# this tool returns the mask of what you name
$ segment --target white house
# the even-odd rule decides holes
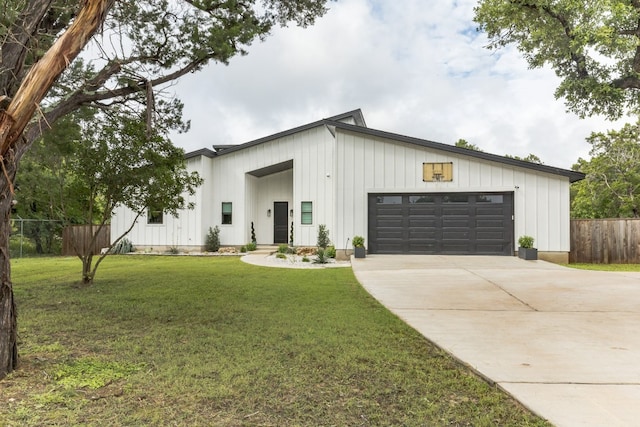
[[[570,183],[585,178],[582,173],[518,160],[368,128],[360,109],[239,145],[207,148],[186,154],[188,170],[197,171],[205,182],[190,199],[197,208],[181,212],[178,218],[157,213],[140,217],[128,237],[137,248],[202,250],[209,227],[219,226],[222,246],[239,246],[250,242],[253,225],[258,245],[288,243],[292,237],[294,246],[316,246],[318,225],[325,224],[337,249],[350,249],[353,235],[365,236],[368,253],[513,255],[519,235],[533,235],[540,258],[567,262],[570,249],[569,221]],[[123,233],[134,218],[133,212],[121,207],[116,210],[111,226],[112,240]]]

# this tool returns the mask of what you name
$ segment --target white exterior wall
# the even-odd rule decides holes
[[[368,193],[493,192],[514,192],[514,239],[516,244],[519,236],[526,234],[534,237],[536,246],[541,251],[555,251],[568,252],[570,248],[569,223],[569,178],[513,166],[421,147],[410,144],[375,138],[338,129],[337,137],[336,170],[336,203],[337,220],[336,237],[339,248],[343,248],[345,240],[359,234],[368,239]],[[453,182],[422,182],[422,170],[424,162],[453,162]]]
[[[234,152],[222,155],[213,159],[214,164],[212,181],[217,184],[215,192],[212,196],[212,215],[205,227],[219,225],[221,232],[220,236],[222,245],[241,245],[250,241],[250,223],[254,222],[258,244],[273,244],[273,201],[286,201],[294,212],[293,218],[289,218],[289,222],[294,221],[294,244],[298,246],[313,246],[317,242],[317,224],[326,224],[331,233],[334,222],[333,190],[331,177],[327,178],[327,174],[332,175],[335,140],[324,125],[303,132],[266,142]],[[247,173],[273,165],[285,162],[293,159],[293,169],[258,178]],[[313,201],[313,225],[300,225],[300,206],[302,201]],[[220,225],[222,202],[233,202],[233,225]],[[267,209],[272,209],[272,217],[267,217]]]
[[[205,181],[193,196],[185,194],[187,203],[193,203],[200,208],[181,210],[177,219],[166,212],[163,216],[163,224],[147,224],[147,218],[146,211],[137,219],[136,223],[127,237],[136,247],[155,248],[162,249],[173,246],[194,247],[201,246],[204,241],[204,233],[202,227],[202,217],[208,204],[204,193],[211,190],[213,184],[209,178],[211,165],[208,158],[202,156],[188,159],[186,167],[189,172],[197,171]],[[118,206],[115,210],[111,223],[111,241],[113,242],[127,230],[135,219],[136,213],[122,206]]]

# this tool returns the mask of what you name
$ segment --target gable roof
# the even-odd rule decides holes
[[[581,180],[585,178],[585,174],[580,172],[521,160],[456,146],[387,132],[374,129],[355,126],[339,122],[334,122],[327,125],[335,128],[381,138],[389,139],[433,149],[461,155],[473,157],[485,160],[538,171],[568,177],[571,183]]]
[[[206,148],[185,154],[186,159],[202,155],[209,157],[215,157],[231,153],[311,129],[320,126],[326,126],[333,134],[338,129],[415,145],[427,148],[504,164],[556,175],[568,177],[571,183],[584,179],[585,173],[525,161],[475,150],[468,149],[456,146],[378,130],[367,127],[361,110],[358,109],[317,121],[238,145],[220,145],[212,147],[217,151],[210,150]],[[356,124],[349,124],[344,121],[351,118]]]

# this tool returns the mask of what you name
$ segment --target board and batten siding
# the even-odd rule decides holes
[[[138,218],[135,225],[126,237],[133,243],[134,247],[145,248],[154,248],[162,251],[173,246],[190,247],[194,248],[202,245],[204,241],[202,227],[202,219],[203,211],[197,208],[180,210],[177,218],[164,212],[162,224],[147,224],[147,215],[146,211]],[[184,194],[187,202],[202,206],[207,206],[203,199],[203,193],[211,186],[207,181],[210,165],[207,158],[202,156],[188,159],[186,165],[188,172],[197,171],[206,182],[197,189],[194,195]],[[115,208],[111,223],[111,241],[113,242],[125,232],[135,220],[136,213],[122,205]]]
[[[368,238],[367,197],[368,193],[425,193],[448,192],[514,192],[514,237],[517,245],[518,237],[526,234],[534,237],[536,246],[540,251],[559,252],[570,252],[569,221],[569,181],[567,177],[544,173],[528,169],[423,147],[412,144],[350,132],[346,130],[338,130],[336,149],[336,211],[339,216],[336,220],[336,239],[341,249],[345,242],[356,234]],[[422,171],[424,162],[453,162],[453,182],[423,182]]]
[[[223,245],[241,245],[250,241],[250,225],[253,220],[258,244],[273,244],[273,201],[286,201],[294,212],[294,216],[288,220],[294,222],[294,244],[298,246],[315,246],[317,239],[317,224],[325,224],[332,230],[334,217],[333,190],[331,176],[333,169],[334,147],[335,141],[325,126],[319,126],[298,133],[271,140],[210,159],[214,163],[212,180],[215,184],[215,192],[211,195],[213,202],[212,216],[208,220],[206,227],[218,225],[221,229],[220,238]],[[293,168],[262,177],[251,176],[249,172],[285,162],[293,159]],[[300,207],[302,201],[313,201],[313,225],[301,225]],[[221,202],[233,202],[233,225],[221,225]],[[267,209],[272,209],[272,217],[267,216]]]

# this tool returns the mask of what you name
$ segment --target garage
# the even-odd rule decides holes
[[[392,254],[436,254],[459,255],[499,255],[512,256],[514,251],[513,212],[513,192],[495,193],[484,192],[482,193],[436,193],[414,194],[368,194],[368,219],[369,253]]]

